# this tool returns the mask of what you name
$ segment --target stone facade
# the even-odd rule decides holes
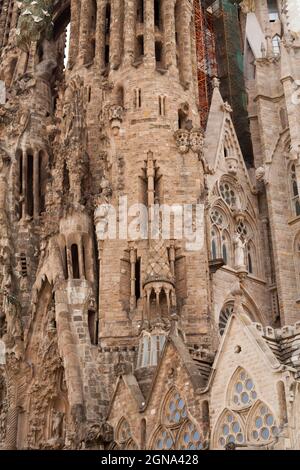
[[[222,99],[217,78],[213,79],[213,93],[206,130],[199,128],[197,61],[193,4],[192,0],[75,0],[24,2],[0,1],[0,449],[208,449],[225,448],[300,449],[300,392],[299,388],[300,186],[300,35],[289,26],[289,2],[242,1],[240,19],[245,45],[245,75],[255,166],[247,168],[232,121],[230,105]],[[136,205],[140,208],[198,206],[204,209],[197,250],[174,230],[162,240],[163,224],[158,222],[157,237],[149,236],[150,226],[141,224]],[[140,237],[132,236],[131,226],[140,226]],[[187,228],[193,230],[195,221],[191,216]],[[263,38],[258,48],[252,37]]]

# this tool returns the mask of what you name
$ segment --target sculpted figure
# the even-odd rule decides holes
[[[246,242],[242,240],[239,234],[237,232],[234,237],[235,255],[235,265],[238,266],[244,266],[245,264],[245,246]]]

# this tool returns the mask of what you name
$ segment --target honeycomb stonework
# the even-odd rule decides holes
[[[221,96],[219,79],[212,78],[212,97],[205,131],[200,125],[194,4],[191,0],[78,0],[23,2],[2,0],[0,8],[0,449],[219,449],[237,446],[250,449],[300,449],[300,293],[300,35],[289,27],[286,1],[274,12],[266,0],[241,1],[240,26],[245,43],[244,70],[254,161],[246,165],[232,120],[232,108]],[[123,228],[135,218],[130,209],[137,203],[148,209],[156,205],[196,205],[204,208],[200,247],[191,251],[186,240],[171,233],[168,239],[145,237],[135,239]],[[116,208],[117,237],[102,237],[108,226],[111,207]],[[126,202],[128,210],[125,215],[118,210]],[[250,41],[254,34],[261,44]]]

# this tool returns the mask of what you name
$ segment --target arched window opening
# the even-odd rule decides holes
[[[156,43],[155,41],[155,52],[156,64],[157,68],[162,68],[163,64],[163,55],[162,51],[163,47],[162,48],[162,43],[157,41]]]
[[[110,38],[111,18],[111,7],[109,3],[106,5],[105,22],[105,65],[107,66],[109,65],[110,51]]]
[[[47,162],[47,158],[46,154],[42,151],[40,151],[38,155],[39,161],[39,166],[38,164],[39,170],[39,177],[38,175],[39,183],[39,213],[42,214],[45,210],[45,200],[47,177],[46,168]]]
[[[144,23],[144,0],[137,0],[137,22],[140,23]]]
[[[294,215],[299,216],[300,214],[300,204],[298,186],[296,171],[296,167],[293,163],[290,169],[290,177],[291,197],[291,201],[294,214]]]
[[[267,0],[268,12],[269,16],[269,20],[270,22],[274,22],[278,20],[279,18],[279,14],[278,9],[277,0]]]
[[[66,281],[68,278],[68,263],[67,252],[67,248],[65,245],[64,250],[63,256],[64,266],[64,274]]]
[[[251,412],[251,416],[249,416],[248,421],[248,432],[247,432],[249,440],[256,443],[266,444],[268,442],[276,438],[279,434],[279,429],[277,425],[276,420],[273,414],[268,406],[262,402],[258,402]]]
[[[155,25],[157,28],[161,28],[161,9],[160,11],[161,5],[161,1],[159,0],[154,0],[154,21]]]
[[[280,42],[281,40],[279,35],[275,35],[272,39],[272,47],[273,53],[275,56],[279,56],[280,54]]]
[[[216,443],[219,448],[224,449],[226,445],[231,444],[237,444],[241,445],[245,443],[245,432],[243,428],[243,424],[237,415],[229,410],[227,410],[223,415],[223,417],[219,420],[219,424],[217,428],[217,436]]]
[[[88,310],[88,326],[89,334],[92,346],[93,345],[97,345],[98,339],[97,325],[97,321],[96,312],[92,310]]]
[[[209,404],[207,400],[204,400],[202,403],[202,420],[204,425],[208,430],[209,428],[210,419],[209,410]]]
[[[33,185],[33,154],[28,152],[27,152],[27,195],[26,199],[27,205],[27,212],[28,216],[33,217],[34,210],[34,206]]]
[[[26,255],[25,253],[21,253],[20,256],[21,272],[21,276],[23,277],[27,277],[27,262]]]
[[[69,171],[67,165],[66,160],[64,161],[63,170],[63,190],[65,195],[69,193],[70,188]]]
[[[144,36],[142,35],[138,35],[136,41],[136,61],[142,61],[144,56]]]
[[[74,279],[78,279],[80,278],[79,263],[78,247],[77,244],[72,244],[71,249],[72,266],[73,272],[73,277]]]
[[[135,291],[136,301],[138,301],[141,297],[141,259],[142,258],[138,257],[135,264]]]

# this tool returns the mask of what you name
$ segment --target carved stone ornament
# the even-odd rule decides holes
[[[179,150],[179,152],[183,154],[188,152],[189,151],[190,141],[190,134],[188,130],[182,129],[180,129],[175,132],[175,134],[176,144]]]
[[[203,150],[204,142],[204,134],[203,130],[199,128],[200,129],[192,129],[192,131],[190,133],[190,144],[192,151],[198,154],[202,154]]]
[[[119,105],[112,105],[109,109],[109,122],[110,120],[112,130],[114,135],[118,134],[120,129],[120,125],[122,121],[123,117],[123,107]]]

